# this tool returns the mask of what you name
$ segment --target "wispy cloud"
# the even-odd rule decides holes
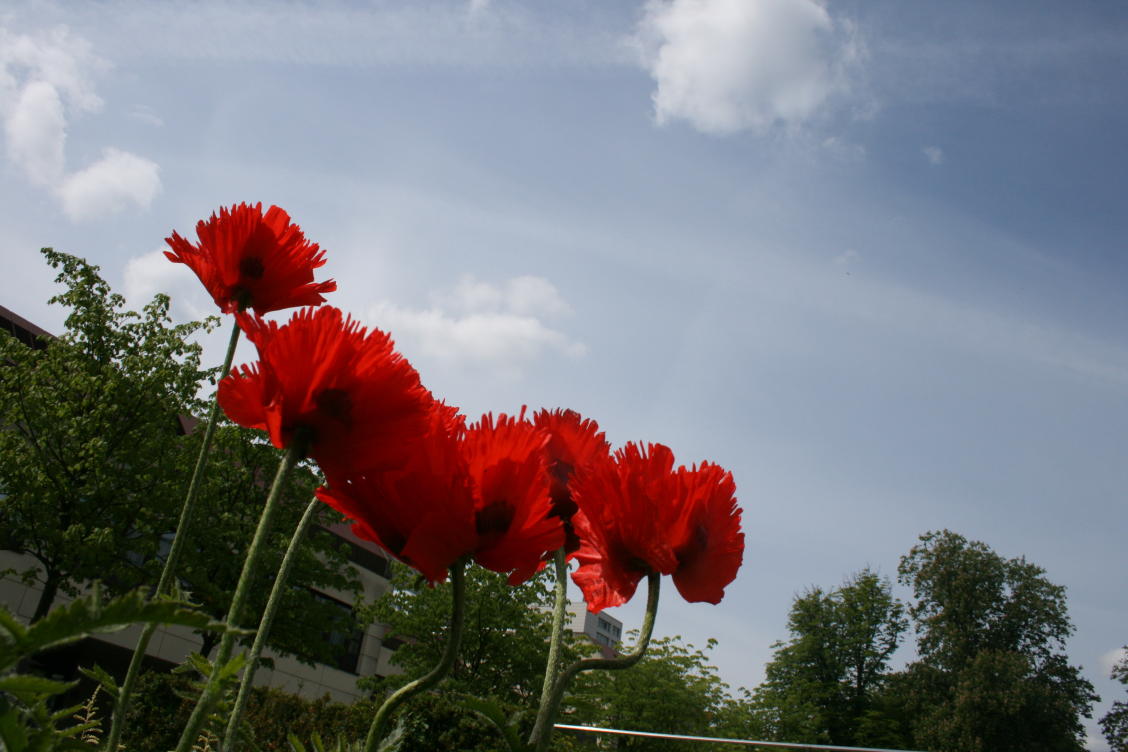
[[[130,206],[146,208],[160,189],[158,167],[154,162],[116,148],[105,148],[101,159],[79,171],[67,175],[65,151],[69,112],[95,111],[103,105],[91,82],[91,74],[106,68],[106,63],[94,55],[88,42],[61,28],[41,35],[16,34],[0,26],[0,117],[3,121],[7,157],[30,182],[55,194],[67,216],[74,221],[83,221],[118,212]]]
[[[922,152],[929,163],[934,166],[938,166],[944,163],[945,159],[945,155],[942,149],[937,146],[926,146],[922,148]]]
[[[138,309],[150,301],[155,294],[162,293],[170,296],[172,310],[178,320],[198,320],[217,313],[216,307],[198,280],[185,265],[170,262],[164,255],[163,248],[149,253],[133,257],[126,262],[123,277],[125,295],[131,306]]]
[[[486,368],[502,378],[517,380],[531,363],[545,357],[579,358],[586,354],[587,347],[549,324],[549,320],[569,314],[572,310],[552,284],[541,277],[522,276],[495,285],[467,276],[450,292],[432,296],[431,305],[420,310],[381,300],[370,307],[367,319],[369,323],[391,332],[399,345],[415,359],[425,359],[441,366]]]
[[[864,55],[850,23],[832,17],[826,8],[814,0],[650,0],[637,36],[647,68],[656,83],[653,99],[656,120],[660,123],[682,118],[703,132],[725,134],[746,130],[762,132],[778,125],[798,126],[817,116],[835,97],[850,91],[852,70]]]
[[[65,23],[93,34],[99,43],[113,43],[119,57],[268,62],[350,66],[397,65],[481,66],[514,67],[537,62],[587,67],[612,62],[624,65],[630,58],[620,39],[628,31],[630,14],[609,4],[587,6],[582,14],[548,13],[520,0],[442,0],[424,3],[360,3],[338,0],[310,3],[279,3],[268,0],[202,0],[189,5],[165,0],[142,3],[108,0],[95,6],[33,4],[34,13],[51,23]]]
[[[62,201],[64,210],[68,217],[75,221],[91,220],[103,215],[118,213],[132,205],[141,208],[147,208],[161,189],[158,165],[153,161],[113,148],[106,148],[101,159],[82,170],[66,176],[58,187],[58,194]]]
[[[1114,666],[1128,658],[1128,649],[1121,647],[1109,651],[1101,655],[1100,660],[1100,669],[1105,676],[1109,676]]]

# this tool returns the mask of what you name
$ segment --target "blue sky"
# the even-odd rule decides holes
[[[1128,8],[1110,2],[826,2],[807,0],[667,0],[662,2],[198,3],[57,3],[14,1],[0,11],[2,304],[56,331],[63,313],[44,304],[54,288],[35,250],[45,244],[91,258],[138,307],[153,291],[168,291],[181,318],[211,312],[193,276],[158,255],[164,237],[235,201],[277,203],[328,253],[325,273],[340,282],[333,303],[391,332],[432,389],[470,413],[565,405],[597,419],[612,439],[666,442],[686,464],[708,458],[735,472],[749,544],[744,568],[720,607],[682,604],[670,588],[657,629],[700,643],[717,636],[721,672],[733,685],[757,684],[794,594],[811,585],[831,587],[867,564],[890,575],[921,532],[946,527],[1043,566],[1067,590],[1077,631],[1069,651],[1108,702],[1124,694],[1106,679],[1111,652],[1128,642],[1124,496],[1128,483],[1128,257],[1128,146]],[[208,342],[215,360],[224,335]],[[635,603],[619,616],[637,621]]]

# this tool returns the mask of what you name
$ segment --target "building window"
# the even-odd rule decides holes
[[[354,626],[344,631],[340,630],[331,630],[323,633],[322,638],[332,651],[336,659],[328,664],[348,673],[357,673],[361,648],[364,636],[364,632]],[[353,620],[353,609],[347,604],[317,591],[310,590],[316,600],[339,607],[347,616],[349,624],[356,624]]]
[[[316,534],[322,536],[332,536],[328,539],[329,545],[336,546],[343,544],[348,547],[348,558],[350,562],[362,568],[387,579],[391,577],[391,565],[388,559],[324,528],[319,528]]]

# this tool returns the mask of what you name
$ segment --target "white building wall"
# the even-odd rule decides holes
[[[264,650],[264,656],[274,660],[274,669],[260,667],[256,672],[255,685],[275,687],[314,700],[328,694],[333,700],[348,703],[365,696],[356,688],[356,680],[361,676],[394,674],[402,670],[391,662],[392,652],[383,647],[384,626],[373,623],[366,628],[361,644],[356,675],[322,663],[310,666],[290,657],[279,656],[268,648]],[[176,664],[183,663],[189,654],[200,650],[201,640],[188,628],[177,626],[160,626],[154,634],[147,652],[149,656]],[[0,602],[24,623],[30,622],[42,590],[42,584],[25,585],[16,577],[10,575],[0,579]],[[384,595],[389,587],[388,579],[366,569],[353,566],[361,585],[363,598],[369,602]],[[136,644],[143,626],[137,625],[121,631],[93,636],[92,639],[131,650]],[[33,557],[0,550],[0,571],[11,570],[21,572],[38,566]],[[352,600],[352,593],[325,591],[326,595],[347,602]],[[55,601],[56,605],[69,602],[72,598],[60,592]]]

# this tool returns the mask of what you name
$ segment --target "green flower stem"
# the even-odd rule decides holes
[[[651,572],[648,578],[648,598],[641,633],[635,649],[632,653],[609,659],[599,658],[586,658],[574,662],[560,673],[547,700],[543,698],[534,727],[529,739],[529,746],[537,752],[545,752],[551,737],[551,733],[564,693],[574,677],[580,672],[590,670],[619,670],[631,667],[641,659],[647,650],[653,630],[658,603],[661,574]]]
[[[438,664],[428,674],[405,685],[388,697],[376,712],[365,742],[364,752],[376,752],[379,743],[385,736],[392,715],[402,703],[411,697],[436,685],[449,673],[459,650],[463,628],[465,605],[465,579],[464,572],[465,562],[461,560],[450,567],[452,587],[452,608],[449,639],[443,656]]]
[[[218,389],[208,414],[204,435],[170,550],[166,558],[156,590],[156,596],[165,595],[170,589],[184,544],[188,537],[195,506],[195,501],[204,473],[217,422],[218,410]],[[135,684],[150,642],[158,624],[149,622],[143,628],[115,704],[110,731],[105,741],[105,750],[116,752],[124,729],[124,720]],[[240,327],[234,322],[223,364],[220,373],[220,379],[229,373],[240,334]]]
[[[277,574],[246,665],[235,704],[228,722],[221,749],[231,752],[235,749],[235,741],[238,726],[246,704],[263,647],[270,632],[290,572],[296,558],[296,553],[313,518],[319,502],[315,496],[309,503],[292,537]]]
[[[567,568],[564,547],[555,551],[553,558],[555,569],[555,600],[550,639],[541,699],[541,706],[546,705],[551,695],[559,672],[561,658],[560,654],[563,640],[564,625],[567,603]]]
[[[200,728],[220,695],[220,673],[232,654],[237,630],[265,542],[274,522],[287,475],[303,453],[298,441],[294,441],[284,454],[261,515],[257,529],[248,550],[244,564],[226,619],[227,629],[220,641],[211,673],[178,743],[176,752],[189,752],[197,738]]]

